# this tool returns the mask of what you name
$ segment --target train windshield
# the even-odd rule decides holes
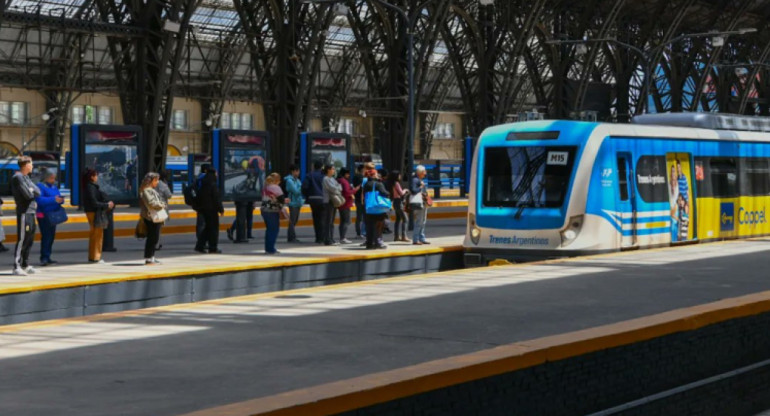
[[[485,149],[484,195],[483,202],[484,206],[513,207],[557,208],[562,206],[569,186],[576,151],[576,147],[490,147]]]

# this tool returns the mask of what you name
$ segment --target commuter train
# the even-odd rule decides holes
[[[520,260],[552,258],[725,239],[752,237],[770,234],[766,208],[770,203],[770,119],[713,114],[682,113],[639,116],[632,125],[565,121],[532,121],[489,127],[480,138],[473,157],[469,198],[468,223],[464,244],[466,265],[484,265],[495,259]]]

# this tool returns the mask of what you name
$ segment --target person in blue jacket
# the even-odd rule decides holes
[[[59,191],[56,181],[56,172],[50,171],[46,171],[42,181],[36,185],[40,190],[40,196],[36,198],[37,206],[36,215],[41,234],[41,251],[40,258],[41,266],[46,266],[57,262],[51,259],[52,247],[55,238],[56,228],[56,224],[52,223],[49,216],[53,212],[63,209],[61,206],[64,201]]]
[[[289,201],[288,205],[289,211],[288,242],[291,243],[297,243],[301,242],[297,238],[295,228],[300,216],[301,209],[305,202],[302,193],[302,184],[299,178],[300,171],[299,167],[295,165],[291,165],[289,170],[290,174],[285,177],[284,180]]]
[[[323,200],[323,181],[325,176],[322,170],[323,165],[321,161],[317,160],[313,163],[314,170],[304,178],[302,185],[302,195],[310,206],[313,220],[313,224],[315,235],[315,243],[320,244],[324,243],[323,229],[325,206]]]

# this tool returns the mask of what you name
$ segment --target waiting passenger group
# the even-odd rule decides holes
[[[368,249],[385,249],[383,234],[390,232],[386,226],[391,210],[395,213],[394,234],[396,242],[410,242],[406,235],[407,213],[412,215],[414,229],[411,242],[416,245],[430,244],[425,237],[425,224],[428,208],[432,203],[425,184],[426,169],[419,165],[405,190],[401,185],[402,177],[399,172],[378,171],[372,163],[357,166],[353,175],[349,170],[315,162],[311,173],[301,182],[299,167],[292,165],[284,179],[277,172],[267,175],[263,189],[260,210],[265,226],[265,254],[279,254],[276,247],[282,218],[288,222],[287,243],[300,243],[296,231],[302,207],[307,203],[311,208],[315,243],[329,246],[354,243],[348,238],[354,206],[357,213],[354,226],[357,239],[366,240],[360,245]],[[19,170],[11,179],[11,190],[15,203],[18,240],[14,249],[14,275],[34,274],[38,271],[28,262],[37,226],[41,233],[40,266],[58,263],[51,257],[57,226],[68,219],[59,190],[55,171],[46,172],[40,183],[35,184],[30,177],[33,167],[32,160],[25,155],[18,159]],[[169,218],[169,200],[172,195],[164,172],[145,174],[139,188],[140,219],[136,228],[136,235],[145,239],[144,261],[147,266],[161,264],[154,255],[160,248],[161,227]],[[204,165],[199,176],[193,181],[191,204],[197,215],[195,251],[202,253],[223,253],[219,248],[219,217],[225,213],[217,178],[217,171],[209,165]],[[104,229],[108,227],[114,203],[106,193],[100,189],[98,171],[87,169],[82,178],[83,197],[82,204],[89,226],[88,261],[92,263],[104,263],[102,256]],[[253,238],[251,217],[257,201],[243,203],[237,210],[236,220],[227,232],[228,238],[237,243]],[[334,223],[339,212],[339,228],[335,230]],[[8,250],[0,242],[0,251]]]

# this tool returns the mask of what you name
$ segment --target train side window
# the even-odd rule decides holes
[[[732,198],[739,196],[738,179],[738,172],[735,158],[712,158],[709,163],[711,184],[712,186],[713,197],[718,198]]]
[[[752,158],[743,160],[742,161],[744,169],[742,169],[743,173],[743,177],[741,183],[743,189],[741,194],[748,196],[763,196],[770,195],[770,167],[767,159],[763,158]]]
[[[665,156],[646,155],[639,158],[637,163],[635,176],[636,182],[636,189],[638,194],[642,200],[648,203],[660,203],[669,201],[669,194],[667,182],[666,167],[666,160]]]
[[[627,158],[623,156],[618,156],[617,159],[618,185],[619,183],[620,199],[622,201],[628,201],[629,198],[628,185]]]

